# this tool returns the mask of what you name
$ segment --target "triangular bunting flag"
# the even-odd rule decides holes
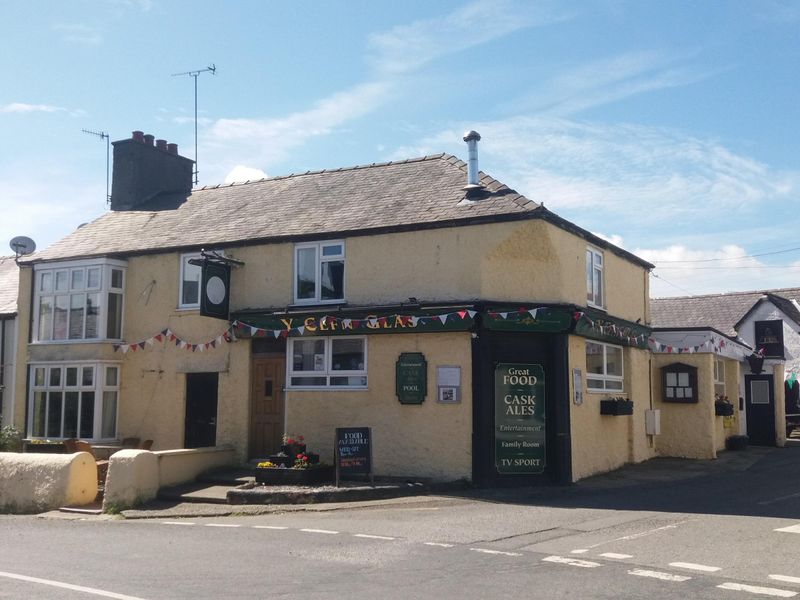
[[[445,324],[449,315],[450,314],[441,314],[443,315],[438,315],[437,318],[442,322],[440,323]]]

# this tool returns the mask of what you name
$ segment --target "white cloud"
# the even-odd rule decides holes
[[[656,249],[636,248],[635,254],[655,264],[654,276],[651,280],[651,297],[662,297],[713,293],[786,287],[787,283],[786,271],[800,277],[800,261],[795,262],[790,266],[768,264],[759,259],[748,254],[744,247],[736,244],[729,244],[718,248],[703,250],[690,248],[683,245],[674,245]]]
[[[269,177],[266,173],[260,169],[256,168],[248,167],[244,165],[236,165],[228,174],[224,180],[226,184],[241,182],[260,180]]]
[[[624,249],[624,241],[622,236],[615,234],[608,235],[598,232],[591,232],[596,236],[616,246]]]
[[[535,25],[542,25],[567,19],[570,15],[566,11],[546,1],[534,4],[505,0],[479,0],[466,5],[443,17],[416,21],[407,25],[396,26],[388,31],[369,35],[369,46],[372,52],[371,61],[378,71],[391,74],[399,74],[418,69],[427,63],[445,55],[455,54],[469,48]]]
[[[84,45],[91,46],[100,44],[103,40],[102,36],[99,31],[87,25],[81,24],[57,24],[52,27],[55,32],[60,32],[62,41]]]
[[[373,110],[387,100],[390,85],[377,82],[360,85],[348,90],[334,94],[320,101],[308,110],[294,113],[282,118],[249,119],[245,118],[216,120],[203,136],[203,147],[200,153],[201,159],[223,173],[228,172],[238,164],[253,164],[266,166],[285,157],[288,152],[315,137],[330,135],[344,124]],[[207,173],[213,169],[206,169]]]
[[[37,112],[41,112],[50,113],[66,111],[66,108],[43,104],[32,104],[15,102],[0,106],[0,113],[16,113],[25,114]]]

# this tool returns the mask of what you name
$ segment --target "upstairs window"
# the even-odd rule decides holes
[[[201,255],[197,253],[195,254],[185,254],[181,256],[180,282],[179,291],[179,308],[199,308],[200,302],[201,266],[190,264],[189,260],[196,259],[200,259]]]
[[[604,308],[604,260],[603,253],[597,249],[589,246],[586,251],[586,273],[587,295],[587,305],[599,308]]]
[[[34,325],[35,341],[44,342],[78,340],[121,339],[124,291],[125,262],[108,260],[100,264],[78,261],[57,266],[41,265],[35,266]]]
[[[769,321],[759,321],[755,322],[755,337],[756,351],[764,350],[764,357],[780,358],[784,358],[783,324],[783,320],[771,320]]]
[[[622,347],[602,343],[586,341],[586,356],[587,386],[590,391],[612,391],[619,392],[623,391],[623,351]]]
[[[345,246],[343,241],[296,244],[295,248],[294,267],[294,302],[301,304],[344,302]]]

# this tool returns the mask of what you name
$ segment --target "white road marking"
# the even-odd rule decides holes
[[[331,535],[340,533],[337,531],[328,530],[320,529],[300,529],[299,531],[312,533],[329,534]]]
[[[13,579],[34,583],[91,594],[119,600],[144,600],[141,598],[107,591],[89,587],[81,586],[55,581],[6,572],[0,571],[0,576]]]
[[[769,574],[769,578],[774,580],[792,583],[800,584],[800,577],[796,577],[783,575],[777,575]]]
[[[482,553],[495,555],[514,556],[522,556],[521,553],[508,552],[504,551],[485,549],[479,548],[470,548],[470,550]]]
[[[628,571],[628,574],[637,576],[655,578],[660,580],[678,582],[683,582],[692,579],[692,578],[688,576],[676,575],[668,573],[641,569],[635,569]]]
[[[711,566],[693,563],[679,562],[669,563],[669,566],[680,568],[705,572],[714,572],[722,570],[720,567]]]
[[[588,549],[576,549],[571,551],[572,554],[583,554],[588,552]]]
[[[775,529],[774,531],[780,532],[799,533],[800,533],[800,524],[796,525]]]
[[[241,527],[241,524],[232,524],[212,523],[206,523],[208,524],[204,524],[204,526],[209,527],[233,528],[237,528]]]
[[[593,568],[601,566],[601,564],[595,562],[559,556],[549,556],[542,559],[543,561],[569,565],[572,566],[587,568]]]
[[[441,547],[446,548],[450,548],[454,547],[454,544],[443,543],[433,542],[426,542],[423,544],[430,546]]]
[[[393,537],[376,535],[366,534],[354,534],[354,537],[365,538],[369,539],[390,540],[394,540],[397,538]]]
[[[799,493],[795,493],[787,495],[774,498],[769,500],[758,502],[759,505],[768,505],[774,503],[780,502],[784,500],[800,497],[800,491]]]
[[[164,521],[166,522],[162,522],[162,524],[169,525],[174,525],[189,526],[197,524],[193,522],[171,521]]]
[[[282,526],[276,526],[260,525],[256,525],[251,527],[258,529],[280,530],[284,530],[288,529],[288,527]]]
[[[674,524],[668,525],[621,537],[610,540],[603,541],[587,547],[591,549],[607,544],[619,541],[628,541],[637,539],[671,529],[677,528],[678,526],[689,522],[688,518],[687,520],[681,521]]]
[[[717,588],[736,591],[743,591],[763,595],[787,598],[796,596],[797,592],[775,588],[771,588],[726,582],[717,586]]]
[[[614,559],[628,559],[633,557],[632,555],[616,553],[603,553],[599,555],[602,557]]]

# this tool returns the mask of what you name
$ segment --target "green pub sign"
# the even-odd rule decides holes
[[[422,353],[401,353],[396,365],[396,394],[401,404],[421,404],[424,400],[427,390],[427,362]]]
[[[545,466],[545,375],[543,367],[537,364],[517,364],[501,363],[496,366],[495,373],[495,465],[499,474],[534,474],[543,473]]]

